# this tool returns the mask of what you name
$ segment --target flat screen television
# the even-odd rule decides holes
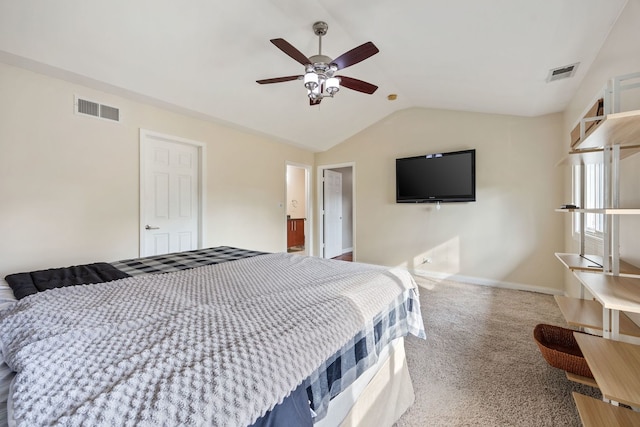
[[[475,149],[461,151],[432,154],[396,159],[396,203],[470,202],[476,201],[475,168]]]

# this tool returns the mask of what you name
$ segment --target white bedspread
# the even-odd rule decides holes
[[[128,278],[108,283],[55,289],[27,297],[0,313],[0,337],[4,359],[17,373],[13,387],[13,417],[19,425],[116,425],[120,426],[193,425],[248,425],[271,409],[401,293],[416,285],[406,271],[282,254],[271,254],[179,272]]]

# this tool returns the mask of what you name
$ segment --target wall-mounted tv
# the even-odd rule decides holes
[[[396,203],[470,202],[476,201],[475,162],[475,148],[470,150],[442,153],[428,154],[420,156],[396,159]]]

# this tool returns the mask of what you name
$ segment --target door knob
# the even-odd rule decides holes
[[[149,225],[145,225],[145,229],[147,230],[151,230],[158,229],[161,227],[153,227]]]

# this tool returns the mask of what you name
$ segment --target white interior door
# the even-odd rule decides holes
[[[323,183],[324,207],[324,258],[331,258],[342,255],[342,174],[331,170],[325,170]]]
[[[168,137],[161,137],[157,135],[141,135],[141,256],[148,256],[197,249],[199,244],[200,226],[200,194],[199,187],[200,169],[199,147]]]

